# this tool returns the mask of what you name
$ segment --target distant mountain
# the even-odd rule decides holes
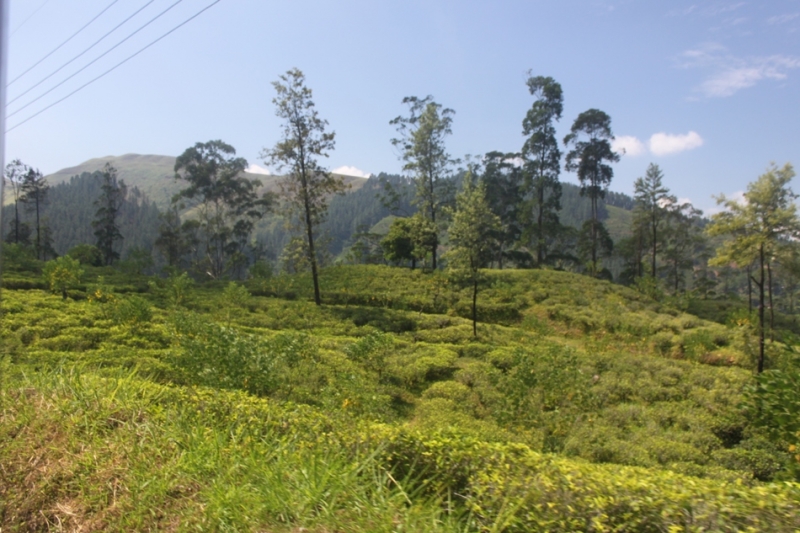
[[[174,179],[174,168],[176,157],[172,156],[155,155],[126,154],[121,156],[109,156],[91,159],[75,166],[62,169],[46,177],[49,183],[53,185],[69,181],[71,177],[100,170],[108,163],[116,168],[119,176],[130,187],[136,187],[152,201],[162,209],[168,205],[173,195],[184,186]],[[264,191],[277,191],[281,176],[244,173],[249,179],[257,179],[262,182]],[[350,185],[352,190],[357,190],[366,182],[365,178],[350,176],[343,176],[346,184]]]

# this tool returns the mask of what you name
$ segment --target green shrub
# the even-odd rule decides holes
[[[89,244],[79,244],[71,248],[67,253],[67,255],[76,260],[82,265],[93,266],[101,266],[103,258],[100,250],[96,246]]]
[[[127,326],[133,330],[138,329],[152,320],[153,315],[150,303],[145,298],[133,295],[116,301],[113,310],[113,315],[114,321],[118,324]]]

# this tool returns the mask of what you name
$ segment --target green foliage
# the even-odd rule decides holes
[[[800,366],[794,361],[783,369],[773,369],[767,370],[758,376],[755,383],[746,389],[745,394],[749,414],[757,424],[765,429],[775,441],[784,445],[786,450],[794,456],[794,472],[800,476]]]
[[[74,287],[80,283],[80,278],[83,273],[79,261],[69,256],[63,256],[46,263],[42,271],[43,278],[50,288],[51,292],[61,292],[63,299],[67,299],[67,290]]]
[[[195,284],[194,280],[184,271],[180,275],[174,270],[165,281],[149,281],[150,290],[165,301],[170,308],[178,308],[187,305],[191,300],[193,296],[193,288]]]
[[[134,330],[137,330],[152,320],[153,316],[150,303],[145,299],[134,294],[123,299],[118,299],[114,306],[113,317],[116,323],[126,326]]]
[[[25,272],[35,272],[41,267],[41,263],[36,258],[34,252],[30,247],[21,244],[2,242],[3,266],[6,271]]]
[[[249,272],[251,278],[258,280],[269,280],[273,275],[273,267],[271,263],[261,260],[263,261],[257,261],[250,267]]]
[[[409,113],[407,117],[399,116],[389,122],[398,129],[399,137],[391,139],[392,144],[401,150],[401,158],[404,163],[403,170],[409,174],[414,181],[415,189],[414,203],[422,214],[437,230],[437,216],[441,217],[441,210],[451,199],[454,185],[450,175],[450,168],[455,162],[446,151],[445,138],[452,133],[451,129],[454,111],[434,101],[432,96],[421,98],[410,96],[403,99],[402,103],[409,106]],[[438,234],[430,246],[433,270],[437,269]]]
[[[610,116],[597,109],[590,109],[578,115],[571,128],[571,132],[564,139],[564,144],[573,148],[566,155],[565,170],[576,172],[581,185],[581,194],[590,197],[592,205],[592,214],[589,227],[590,254],[588,254],[591,264],[590,270],[593,275],[599,272],[598,261],[599,250],[605,247],[601,242],[600,220],[598,216],[598,200],[604,197],[607,188],[613,177],[613,170],[608,163],[619,162],[620,156],[612,151],[610,142],[613,138]]]
[[[521,211],[522,218],[526,221],[525,238],[536,250],[537,264],[542,265],[544,263],[549,242],[558,230],[559,223],[558,212],[561,208],[560,200],[562,191],[559,179],[561,155],[556,137],[555,124],[561,117],[563,109],[563,93],[560,84],[550,77],[539,76],[535,77],[529,74],[527,84],[530,92],[536,99],[523,121],[523,135],[527,136],[522,151],[524,162],[524,180],[522,190],[525,195],[524,207]]]
[[[264,149],[262,156],[279,169],[289,169],[280,184],[287,226],[301,228],[311,269],[314,287],[314,300],[317,305],[321,305],[321,300],[318,276],[317,253],[315,249],[314,234],[318,226],[325,218],[330,197],[344,192],[345,187],[343,179],[330,173],[320,165],[318,159],[326,156],[335,147],[335,132],[325,132],[327,122],[319,117],[312,99],[312,91],[305,84],[305,76],[296,68],[288,71],[272,84],[278,94],[273,100],[276,110],[276,115],[284,121],[282,127],[282,139],[271,149]]]
[[[117,171],[110,163],[106,163],[101,174],[102,183],[101,188],[101,194],[95,201],[96,211],[92,225],[98,248],[102,255],[104,265],[111,265],[115,259],[119,259],[120,255],[116,248],[116,243],[124,239],[118,223],[118,217],[127,193],[127,187],[123,180],[117,180]]]
[[[771,432],[776,420],[759,421],[744,390],[753,377],[747,368],[748,314],[726,325],[705,321],[627,288],[556,270],[487,271],[480,315],[484,321],[480,343],[473,340],[467,319],[471,291],[453,285],[443,273],[362,265],[323,269],[326,306],[313,305],[310,275],[280,276],[243,285],[220,283],[197,285],[180,310],[167,304],[167,285],[184,276],[153,282],[153,307],[131,279],[109,270],[86,291],[88,300],[67,302],[38,290],[4,290],[0,343],[7,358],[0,398],[0,457],[10,481],[10,508],[20,508],[23,498],[53,522],[55,502],[73,501],[89,519],[114,504],[127,513],[104,513],[109,528],[123,530],[168,529],[150,510],[163,509],[180,528],[258,530],[309,528],[375,531],[379,515],[392,528],[463,530],[589,530],[593,528],[636,530],[769,528],[779,531],[795,528],[797,485],[771,482],[792,477],[792,441]],[[51,464],[77,465],[67,483],[55,482],[58,470],[34,470],[27,459],[41,451]],[[103,476],[110,471],[127,489],[108,499]],[[426,509],[435,527],[413,521],[412,509]],[[773,367],[789,372],[789,359],[775,352]],[[235,311],[214,322],[224,305],[236,301]],[[123,304],[130,305],[129,322],[117,315]],[[786,403],[788,396],[776,396],[770,403]]]
[[[201,259],[196,259],[193,266],[199,271],[213,279],[217,279],[241,266],[245,258],[244,253],[256,220],[261,218],[271,209],[272,195],[266,193],[260,196],[255,192],[262,182],[242,175],[248,163],[244,158],[238,157],[234,148],[220,140],[213,140],[205,143],[197,143],[183,152],[175,161],[175,178],[184,182],[186,186],[173,199],[173,204],[184,200],[193,204],[198,231],[195,237],[202,251]],[[168,250],[173,237],[165,233],[174,231],[174,225],[166,224],[162,229],[162,241]]]
[[[66,255],[70,256],[78,261],[83,265],[100,266],[103,261],[102,253],[98,247],[90,244],[79,244],[69,250]]]

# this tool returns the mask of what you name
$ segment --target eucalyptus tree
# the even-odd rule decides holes
[[[188,202],[189,214],[193,219],[181,225],[181,233],[192,234],[202,255],[194,260],[196,266],[213,279],[217,279],[226,274],[240,262],[256,221],[269,211],[272,205],[272,197],[268,192],[259,196],[258,189],[262,184],[259,180],[246,178],[243,174],[249,163],[243,158],[237,156],[234,148],[220,140],[212,140],[186,149],[176,160],[174,168],[176,180],[184,182],[188,185],[173,197],[173,204]],[[176,221],[162,225],[162,236],[167,249],[175,245],[170,240],[176,230]],[[165,229],[172,233],[164,233]]]
[[[611,149],[611,142],[614,138],[611,128],[611,118],[604,112],[597,109],[590,109],[580,114],[575,120],[570,132],[564,139],[564,144],[572,149],[567,153],[565,167],[567,171],[576,172],[581,185],[581,194],[591,199],[591,218],[583,229],[587,236],[591,261],[590,268],[593,274],[597,273],[598,267],[599,238],[604,235],[604,228],[601,229],[602,224],[598,219],[598,201],[603,198],[613,176],[613,170],[608,163],[619,162],[620,156]]]
[[[397,117],[389,122],[396,127],[399,137],[391,139],[392,144],[401,150],[400,158],[404,163],[403,170],[409,173],[415,184],[415,203],[427,219],[436,227],[437,218],[442,208],[452,196],[454,188],[451,176],[452,167],[457,161],[448,154],[445,147],[445,138],[452,133],[453,109],[444,108],[430,96],[422,98],[412,96],[403,98],[402,103],[408,105],[408,115]],[[437,269],[438,229],[437,237],[431,245],[432,268]]]
[[[13,226],[8,235],[8,240],[18,244],[25,241],[24,236],[25,231],[22,225],[20,214],[20,204],[23,196],[22,187],[24,177],[30,170],[28,166],[18,159],[16,159],[7,164],[4,173],[4,178],[11,190],[14,204],[14,221]]]
[[[634,228],[634,234],[638,230],[647,235],[650,246],[651,264],[651,277],[656,280],[657,272],[657,253],[661,243],[659,231],[663,228],[667,221],[669,207],[675,205],[677,201],[675,197],[669,194],[669,189],[663,185],[663,173],[656,164],[652,163],[648,166],[644,177],[637,178],[634,183],[635,212],[634,225],[640,227]]]
[[[94,203],[97,208],[92,225],[96,239],[96,245],[103,257],[103,263],[110,266],[115,259],[119,259],[120,255],[116,249],[116,243],[125,239],[121,233],[118,220],[119,214],[127,194],[127,187],[123,180],[117,179],[117,171],[110,163],[106,163],[100,175],[101,181],[101,193]]]
[[[491,210],[486,201],[486,184],[480,181],[476,186],[466,179],[464,188],[456,197],[456,206],[452,213],[452,221],[448,232],[450,247],[446,255],[448,266],[454,273],[457,279],[467,281],[472,287],[472,310],[473,336],[477,337],[477,303],[478,287],[482,278],[480,269],[486,267],[492,259],[495,244],[492,239],[493,235],[500,227],[500,219]]]
[[[555,124],[561,117],[563,109],[563,92],[560,84],[550,77],[530,76],[527,81],[528,89],[536,99],[523,121],[523,135],[527,136],[521,153],[524,164],[524,181],[523,189],[526,199],[526,207],[523,211],[529,240],[535,242],[537,264],[542,265],[546,259],[547,239],[558,230],[561,193],[561,185],[559,181],[561,154],[556,137]]]
[[[791,165],[787,163],[781,169],[772,164],[756,181],[749,184],[743,202],[728,198],[723,195],[717,198],[717,203],[724,206],[725,210],[712,216],[711,224],[706,228],[709,236],[726,235],[731,236],[719,246],[709,264],[720,266],[732,264],[745,265],[755,263],[759,278],[750,275],[758,290],[759,353],[757,371],[761,374],[765,365],[765,308],[767,291],[772,292],[771,279],[767,281],[767,272],[773,257],[778,256],[784,247],[800,236],[800,221],[794,200],[797,196],[788,186],[795,173]]]
[[[679,292],[680,284],[685,282],[684,277],[685,272],[693,267],[696,261],[702,254],[705,244],[700,222],[702,211],[695,208],[688,202],[679,203],[675,201],[665,206],[666,216],[662,233],[662,257],[666,265],[667,272],[666,277],[675,295]]]
[[[523,170],[518,162],[520,155],[515,153],[505,153],[494,151],[484,156],[481,180],[485,185],[486,201],[493,213],[499,217],[500,225],[494,237],[497,244],[497,252],[495,258],[498,267],[503,269],[504,259],[509,258],[520,260],[522,252],[515,254],[512,249],[517,245],[523,233],[523,217],[521,211],[523,204],[520,199],[522,195],[523,179]],[[530,262],[530,255],[525,252],[525,262]]]
[[[45,205],[50,187],[43,175],[38,169],[28,168],[23,177],[20,189],[22,193],[20,200],[26,205],[27,209],[35,214],[35,232],[36,236],[35,245],[36,254],[38,259],[44,259],[44,252],[48,247],[48,243],[42,238],[49,236],[48,232],[43,231],[41,215]]]
[[[297,68],[288,71],[272,84],[278,94],[272,101],[276,108],[276,115],[284,121],[282,138],[272,149],[263,149],[262,154],[267,163],[281,171],[285,169],[287,173],[280,183],[281,194],[286,207],[287,224],[298,218],[305,235],[306,252],[312,273],[315,303],[321,306],[317,254],[315,247],[315,229],[325,218],[330,196],[344,192],[346,188],[342,177],[333,175],[319,163],[319,158],[327,157],[335,146],[335,132],[326,131],[329,122],[320,118],[313,102],[311,89],[306,86],[304,74]]]

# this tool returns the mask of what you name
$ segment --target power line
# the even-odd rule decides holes
[[[125,42],[139,32],[169,11],[184,0],[177,0],[177,1],[143,25],[87,64],[40,95],[6,116],[7,119],[13,116],[42,98],[68,81],[102,58]]]
[[[21,23],[12,31],[10,35],[12,36],[23,26],[35,15],[50,1],[46,0],[32,13]]]
[[[120,0],[113,0],[109,5],[76,32],[60,44],[54,49],[22,73],[8,83],[7,86],[9,86],[40,64],[63,46],[73,38],[83,31],[87,27],[104,13],[112,6]]]
[[[158,38],[106,71],[65,96],[22,121],[7,130],[6,134],[39,115],[45,111],[64,101],[84,88],[108,74],[120,66],[163,39],[175,31],[188,23],[221,1],[222,0],[216,0],[192,16],[170,30]]]
[[[156,0],[151,0],[143,6],[105,34],[91,45],[55,70],[35,84],[11,100],[7,102],[7,105],[12,103],[25,95],[53,76],[67,66],[82,56],[120,27],[155,1]]]

